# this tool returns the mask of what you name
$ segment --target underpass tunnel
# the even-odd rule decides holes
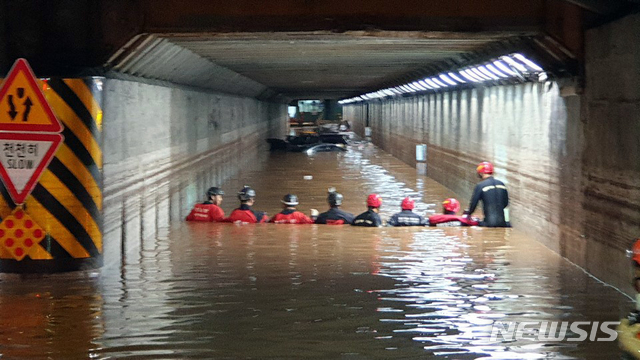
[[[640,74],[640,18],[636,1],[536,1],[518,2],[494,0],[481,3],[468,0],[415,2],[403,6],[381,1],[358,1],[348,4],[332,1],[298,4],[278,0],[260,8],[212,1],[137,1],[63,2],[45,5],[51,17],[38,10],[38,2],[3,3],[0,65],[5,73],[17,57],[27,58],[38,76],[92,78],[101,86],[103,206],[102,228],[105,264],[116,262],[170,221],[180,221],[208,187],[234,177],[265,157],[265,139],[289,134],[288,104],[314,98],[333,110],[330,119],[342,116],[361,137],[369,127],[372,143],[410,165],[417,166],[415,146],[426,145],[426,175],[467,198],[476,181],[473,170],[478,162],[491,160],[511,191],[513,225],[603,280],[628,290],[629,269],[624,252],[638,235],[640,196],[638,192],[640,91],[637,86]]]

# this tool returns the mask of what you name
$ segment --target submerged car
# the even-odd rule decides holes
[[[285,140],[274,138],[267,139],[267,142],[271,145],[270,150],[275,151],[280,150],[292,152],[303,152],[317,145],[341,145],[346,146],[347,142],[346,138],[342,135],[338,134],[322,134],[318,135],[314,134],[304,134],[296,136],[288,136]],[[325,151],[333,151],[335,150],[325,150],[314,150],[314,152]]]
[[[324,144],[320,144],[313,146],[306,150],[307,155],[313,155],[314,153],[321,152],[342,151],[347,151],[346,147],[344,144],[340,144],[322,143]]]

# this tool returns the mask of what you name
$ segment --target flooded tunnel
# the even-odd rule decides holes
[[[273,1],[266,3],[189,0],[85,1],[67,2],[10,1],[0,5],[0,72],[7,74],[0,90],[0,178],[0,355],[9,359],[177,359],[345,359],[606,359],[640,357],[639,329],[633,314],[638,263],[628,255],[640,231],[638,182],[640,119],[640,9],[636,1],[547,1],[467,0],[396,3],[380,1]],[[383,199],[378,212],[385,225],[407,196],[415,201],[414,212],[427,217],[441,212],[443,199],[456,198],[467,209],[478,180],[476,166],[489,160],[509,193],[509,229],[474,226],[357,227],[353,226],[254,224],[184,221],[193,208],[207,199],[207,189],[217,186],[225,192],[221,208],[227,216],[239,206],[238,191],[248,185],[256,192],[254,208],[272,216],[282,211],[284,194],[297,194],[300,212],[327,211],[327,189],[334,188],[344,196],[342,209],[356,215],[367,210],[367,196],[375,192]],[[19,140],[42,141],[61,137],[37,176],[11,168]],[[269,151],[268,138],[290,144],[297,137],[314,138],[328,129],[346,143],[331,152]],[[12,224],[31,220],[43,234],[26,254],[16,254]],[[13,111],[26,121],[33,105],[32,119],[49,105],[62,130],[16,128]],[[34,89],[12,73],[23,58],[37,77]],[[42,92],[42,101],[26,106],[22,99]]]

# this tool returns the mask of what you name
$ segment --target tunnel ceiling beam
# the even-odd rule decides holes
[[[619,0],[563,0],[581,7],[594,13],[603,15],[607,15],[615,13],[628,3],[627,1]]]

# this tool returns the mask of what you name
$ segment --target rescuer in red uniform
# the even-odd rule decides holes
[[[330,188],[328,194],[327,201],[331,208],[326,212],[320,214],[315,221],[316,224],[340,225],[347,224],[351,224],[354,219],[354,215],[350,213],[344,211],[338,208],[342,205],[343,197],[341,194],[336,192],[335,188]]]
[[[186,218],[187,221],[214,222],[219,222],[224,221],[224,212],[220,207],[223,200],[224,191],[217,187],[212,187],[208,189],[207,194],[208,200],[200,204],[196,204],[190,213]]]
[[[460,209],[460,204],[457,199],[453,198],[447,198],[443,203],[443,214],[429,216],[429,225],[434,226],[474,226],[478,225],[477,219],[464,216],[458,216],[457,214]]]
[[[301,212],[296,210],[296,206],[299,204],[297,196],[293,194],[287,194],[281,201],[283,204],[284,210],[272,217],[269,221],[270,223],[281,224],[313,224],[314,222],[312,219]],[[313,216],[314,209],[312,209],[312,214]]]
[[[354,226],[374,227],[378,227],[382,226],[382,222],[379,213],[379,209],[382,204],[382,198],[377,194],[370,194],[367,199],[367,204],[368,210],[355,218],[352,224]]]
[[[265,212],[252,210],[252,206],[255,202],[256,192],[251,187],[246,186],[238,192],[238,197],[241,203],[240,207],[234,210],[229,217],[225,219],[226,222],[255,223],[265,223],[268,219],[268,218]]]

